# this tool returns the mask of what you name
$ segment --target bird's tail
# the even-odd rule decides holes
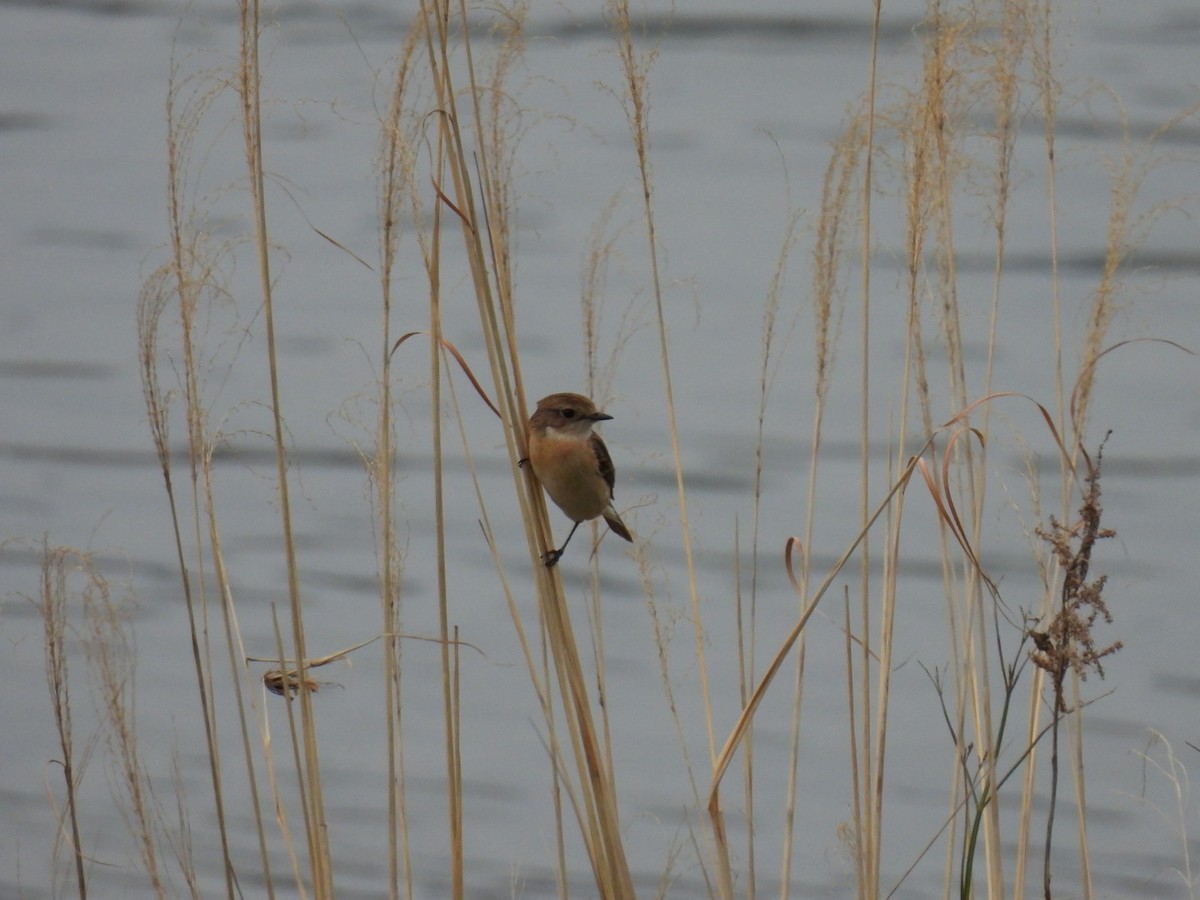
[[[628,542],[633,542],[633,536],[621,519],[619,515],[611,505],[603,511],[603,517],[613,532]]]

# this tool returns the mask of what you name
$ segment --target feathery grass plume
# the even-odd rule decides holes
[[[71,700],[70,652],[69,643],[72,637],[69,577],[78,570],[90,575],[91,560],[69,548],[51,547],[47,538],[42,545],[41,593],[37,601],[43,624],[46,676],[57,735],[64,786],[65,817],[70,829],[59,827],[57,835],[68,834],[72,854],[76,889],[81,900],[87,900],[88,883],[77,801],[77,791],[83,779],[95,745],[94,738],[78,746]],[[52,858],[57,860],[61,839],[56,837]]]
[[[620,359],[630,341],[644,325],[645,313],[636,291],[616,313],[616,325],[611,324],[610,302],[606,290],[608,273],[619,242],[633,224],[628,222],[616,224],[612,221],[622,197],[616,192],[602,208],[588,234],[581,278],[582,341],[586,368],[584,379],[587,396],[595,398],[601,407],[605,406],[604,398],[612,397]],[[607,334],[607,361],[601,365],[602,342]]]
[[[136,649],[132,627],[133,597],[115,589],[89,555],[74,549],[45,545],[43,561],[44,589],[50,594],[42,600],[58,623],[50,625],[50,637],[62,638],[71,615],[68,606],[78,606],[77,628],[86,659],[87,679],[100,727],[114,804],[129,835],[136,843],[138,859],[151,891],[160,899],[176,896],[160,844],[169,841],[162,810],[143,757],[136,714]],[[73,575],[81,579],[76,587],[69,584]],[[185,849],[182,860],[191,856]]]
[[[1186,762],[1176,754],[1170,741],[1159,730],[1151,729],[1144,749],[1136,753],[1143,761],[1142,791],[1138,799],[1154,811],[1168,827],[1170,835],[1179,841],[1179,852],[1182,858],[1182,868],[1172,870],[1187,891],[1190,898],[1194,898],[1200,889],[1200,877],[1193,869],[1189,827],[1195,816],[1195,808],[1191,801],[1190,778]],[[1169,788],[1172,808],[1164,808],[1149,797],[1154,785],[1148,775],[1157,775]],[[1187,741],[1187,746],[1193,750],[1197,749],[1195,744]]]
[[[139,297],[138,324],[142,385],[152,437],[166,491],[175,550],[187,616],[195,681],[201,708],[218,833],[221,839],[226,895],[234,896],[236,879],[230,851],[216,722],[217,701],[214,695],[212,650],[208,637],[208,572],[204,563],[206,538],[211,541],[233,681],[244,757],[257,828],[259,854],[269,898],[273,894],[263,821],[254,768],[251,732],[243,695],[244,658],[221,558],[212,489],[212,456],[216,441],[209,431],[207,380],[220,357],[236,358],[244,332],[237,327],[231,298],[225,285],[224,262],[233,247],[208,240],[198,175],[194,170],[194,142],[214,104],[230,83],[223,73],[207,70],[185,76],[179,63],[173,60],[167,103],[168,211],[168,259],[147,280]],[[185,493],[178,492],[169,437],[172,401],[182,400],[188,463]],[[164,345],[164,316],[170,311],[178,322],[178,346]],[[228,340],[232,347],[207,344],[223,315],[235,323],[217,336],[221,345]],[[164,371],[172,373],[176,384],[164,388],[160,375]],[[218,385],[226,375],[218,373]]]
[[[1063,365],[1063,352],[1066,345],[1062,322],[1061,280],[1059,276],[1059,242],[1057,176],[1057,114],[1063,92],[1059,76],[1059,47],[1056,39],[1058,23],[1053,0],[1033,0],[1028,3],[1031,37],[1031,62],[1035,95],[1041,108],[1046,166],[1047,243],[1050,257],[1049,281],[1055,353],[1054,379],[1056,394],[1057,425],[1061,433],[1066,427],[1066,378]],[[1071,490],[1065,477],[1060,480],[1061,501],[1065,510]],[[1019,850],[1018,871],[1023,871],[1024,849],[1026,842],[1022,839]],[[1025,807],[1028,803],[1033,783],[1027,779]]]
[[[1185,204],[1196,202],[1197,194],[1183,195],[1141,211],[1136,208],[1139,194],[1148,176],[1166,163],[1179,161],[1164,156],[1158,148],[1160,142],[1181,124],[1200,115],[1200,102],[1192,104],[1155,129],[1141,143],[1131,140],[1126,114],[1118,99],[1112,97],[1124,136],[1119,157],[1105,160],[1111,181],[1104,259],[1098,282],[1091,295],[1077,378],[1073,386],[1067,407],[1070,425],[1079,436],[1087,432],[1098,361],[1110,350],[1110,332],[1117,315],[1128,301],[1122,278],[1137,250],[1147,238],[1151,229],[1166,212],[1180,212]]]

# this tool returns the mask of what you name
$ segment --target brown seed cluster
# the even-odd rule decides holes
[[[1061,685],[1068,670],[1073,671],[1083,680],[1091,670],[1104,677],[1101,660],[1122,648],[1120,640],[1099,648],[1092,632],[1098,618],[1111,625],[1112,617],[1102,595],[1108,576],[1088,580],[1092,555],[1097,541],[1115,536],[1115,530],[1101,528],[1100,465],[1103,449],[1102,444],[1095,461],[1085,455],[1088,470],[1079,520],[1074,526],[1067,526],[1052,516],[1048,528],[1037,528],[1037,535],[1050,545],[1064,572],[1059,609],[1043,630],[1029,629],[1035,648],[1030,654],[1033,662],[1051,675],[1055,683],[1058,712],[1067,712]]]

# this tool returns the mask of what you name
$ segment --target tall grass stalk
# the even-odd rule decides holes
[[[392,384],[393,342],[392,319],[393,283],[405,209],[411,204],[413,222],[420,222],[420,194],[416,184],[416,140],[410,107],[415,52],[423,38],[422,19],[414,20],[396,59],[386,117],[382,122],[379,185],[381,331],[379,374],[379,400],[374,453],[366,463],[372,480],[379,526],[377,549],[383,641],[384,703],[383,717],[386,731],[388,887],[391,900],[413,896],[413,881],[405,791],[403,743],[401,640],[402,620],[400,555],[395,517],[395,490],[393,478],[394,434]],[[418,233],[423,248],[428,246],[425,233]]]
[[[765,451],[765,430],[768,402],[776,361],[773,356],[780,303],[788,260],[796,241],[796,232],[799,216],[793,212],[789,216],[774,272],[766,296],[762,335],[762,351],[758,385],[759,402],[756,427],[755,456],[752,495],[752,520],[750,560],[749,610],[743,608],[740,531],[735,521],[734,546],[735,569],[734,576],[737,631],[738,673],[738,697],[742,706],[747,702],[757,667],[756,657],[758,622],[757,611],[762,489]],[[757,892],[755,841],[756,837],[753,734],[747,737],[743,763],[744,816],[746,831],[746,896],[753,899]],[[793,706],[793,762],[797,759],[804,648],[802,644],[797,653],[797,692]],[[785,873],[792,837],[790,815],[785,818],[783,837]],[[789,806],[794,794],[794,766],[789,775]]]
[[[421,4],[429,34],[429,56],[441,114],[438,118],[440,139],[453,191],[453,213],[459,220],[493,378],[496,400],[503,420],[512,471],[523,509],[542,622],[550,652],[575,769],[570,796],[575,797],[581,832],[600,894],[606,897],[632,897],[634,892],[620,832],[616,794],[600,733],[595,724],[575,634],[569,618],[559,570],[541,565],[541,557],[551,545],[551,532],[541,491],[530,472],[522,473],[518,462],[525,457],[524,423],[529,409],[522,391],[509,271],[502,261],[507,256],[505,210],[502,193],[504,148],[496,145],[503,130],[484,128],[465,4],[455,11],[448,5]],[[467,73],[467,89],[477,125],[476,141],[469,143],[464,138],[450,52],[450,22],[456,12]],[[487,217],[480,215],[470,160],[478,159],[484,187]]]
[[[450,894],[455,898],[463,897],[463,821],[461,779],[457,764],[460,755],[451,676],[450,617],[446,564],[442,424],[442,391],[441,257],[442,205],[434,206],[431,251],[428,261],[430,334],[432,339],[430,356],[431,422],[436,547],[435,551],[443,706],[444,748],[446,759],[446,793],[449,839]],[[442,128],[439,133],[435,159],[444,166],[447,136]],[[439,35],[444,56],[447,37],[444,27]],[[443,95],[452,95],[452,89],[442,88]],[[440,183],[444,170],[434,172]]]
[[[873,197],[879,36],[882,7],[882,0],[874,0],[866,92],[866,125],[864,138],[861,231],[860,300],[862,322],[860,336],[860,411],[859,438],[860,443],[859,508],[864,542],[860,557],[859,580],[863,660],[861,668],[861,731],[859,747],[851,746],[850,752],[856,756],[856,767],[860,780],[852,786],[855,793],[854,810],[862,825],[856,837],[856,852],[861,855],[860,874],[866,880],[859,883],[860,896],[876,896],[878,892],[878,867],[879,843],[876,837],[876,823],[882,799],[873,794],[874,766],[869,749],[872,744],[872,713],[869,684],[871,665],[865,642],[870,632],[869,610],[870,552],[868,513],[870,506],[870,417],[869,413],[871,341],[870,337],[871,305],[872,208]]]
[[[686,489],[670,359],[667,320],[665,312],[653,198],[653,182],[651,174],[648,83],[649,73],[658,51],[654,49],[638,50],[628,0],[606,0],[606,10],[613,28],[624,81],[624,111],[635,154],[642,201],[642,215],[646,231],[647,255],[650,271],[650,285],[653,295],[659,354],[662,366],[668,426],[680,519],[680,533],[685,559],[685,569],[695,629],[697,662],[710,758],[715,760],[716,744],[700,596],[695,564],[691,523],[688,514]]]
[[[288,451],[286,445],[277,345],[266,204],[261,115],[259,45],[261,27],[258,0],[242,0],[239,5],[241,17],[241,43],[239,88],[242,104],[242,118],[260,296],[263,312],[280,519],[286,566],[292,650],[298,681],[303,686],[308,682],[308,657],[290,500]],[[317,900],[334,897],[332,863],[329,848],[319,754],[311,692],[302,688],[298,692],[303,765],[299,770],[312,887]]]

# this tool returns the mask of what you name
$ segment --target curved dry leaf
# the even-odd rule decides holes
[[[439,339],[441,344],[457,361],[476,392],[489,408],[503,421],[503,416],[490,399],[465,359],[452,342],[443,337]],[[410,338],[419,335],[433,336],[430,332],[426,330],[407,332],[397,340],[389,353],[394,354],[398,348]]]
[[[1124,340],[1110,346],[1099,353],[1082,369],[1077,378],[1071,393],[1069,408],[1072,424],[1076,425],[1078,416],[1079,393],[1085,378],[1089,376],[1103,358],[1114,351],[1131,344],[1142,343],[1161,343],[1179,350],[1195,357],[1195,351],[1170,339],[1155,337],[1145,337]]]
[[[798,596],[803,596],[802,576],[798,578],[793,568],[793,551],[798,549],[802,571],[806,576],[808,565],[808,559],[802,541],[797,536],[790,536],[785,545],[784,559],[787,576]]]
[[[969,546],[969,542],[950,489],[949,468],[955,445],[960,437],[965,433],[973,433],[978,437],[981,445],[985,446],[986,442],[981,432],[972,425],[954,432],[948,441],[942,458],[942,483],[941,488],[945,501],[945,505],[951,516],[950,522],[960,544],[978,567],[977,559]]]
[[[714,763],[710,785],[708,810],[720,811],[719,788],[733,756],[749,728],[749,724],[773,680],[828,589],[896,495],[904,490],[920,458],[933,441],[931,436],[918,454],[912,458],[839,559],[829,570],[821,584],[807,601],[799,617],[773,657],[739,715]],[[795,549],[803,547],[797,539],[790,537],[785,546],[785,564],[789,570],[789,577],[794,576],[794,569],[791,565],[791,556]]]
[[[1075,466],[1055,423],[1052,416],[1046,407],[1028,395],[1020,392],[1010,391],[1003,391],[992,393],[979,398],[957,413],[937,430],[942,431],[959,422],[967,419],[972,411],[983,404],[993,400],[1008,397],[1015,397],[1027,400],[1039,410],[1046,424],[1051,435],[1059,449],[1063,463],[1073,475],[1077,472]]]

